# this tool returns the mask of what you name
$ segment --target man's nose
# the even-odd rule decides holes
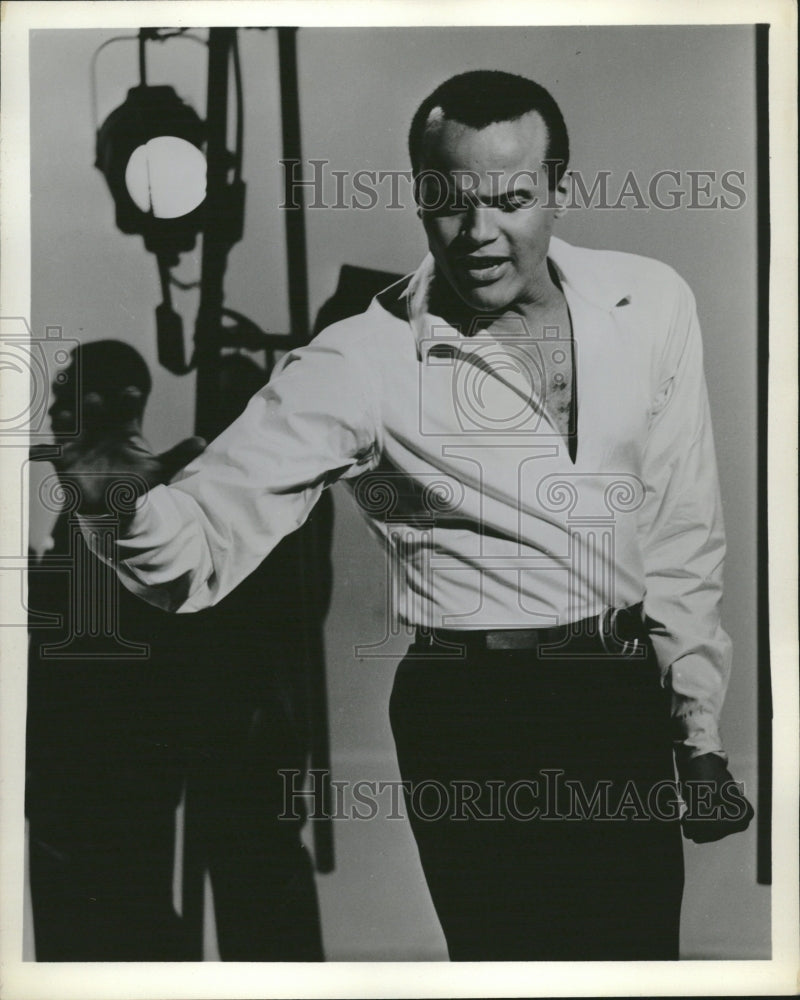
[[[497,231],[493,208],[479,204],[472,204],[469,209],[465,218],[464,233],[465,238],[477,245],[483,245],[496,239]]]

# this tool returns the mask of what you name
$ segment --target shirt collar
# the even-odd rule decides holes
[[[547,256],[556,268],[563,286],[601,309],[610,310],[630,303],[633,291],[628,273],[621,273],[619,267],[610,267],[606,252],[575,246],[552,236]]]
[[[619,276],[617,268],[609,268],[602,252],[575,246],[552,236],[547,257],[554,266],[568,299],[574,294],[606,312],[627,305],[632,301],[632,291],[627,276]],[[404,291],[408,319],[419,348],[423,341],[431,341],[437,330],[441,332],[443,321],[428,310],[435,273],[434,257],[429,253],[414,273]]]

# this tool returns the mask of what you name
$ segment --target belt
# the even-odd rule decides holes
[[[416,645],[424,647],[436,648],[459,646],[468,650],[522,650],[537,649],[542,653],[555,656],[596,655],[611,657],[641,657],[645,655],[650,622],[645,616],[642,602],[626,608],[608,609],[598,615],[573,623],[550,627],[489,630],[416,629]]]

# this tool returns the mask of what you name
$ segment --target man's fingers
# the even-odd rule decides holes
[[[179,470],[183,468],[206,449],[206,441],[199,437],[192,437],[184,440],[174,447],[159,456],[159,461],[164,471],[165,481],[169,481]]]
[[[686,837],[696,843],[709,843],[718,841],[730,835],[745,831],[749,826],[755,814],[752,806],[748,800],[742,796],[741,801],[744,806],[744,812],[738,816],[727,815],[725,810],[730,808],[730,802],[726,806],[721,800],[716,804],[720,814],[713,818],[698,818],[687,815],[682,821],[683,830]]]
[[[749,824],[739,823],[735,824],[729,823],[719,823],[717,824],[703,824],[701,828],[695,829],[691,826],[684,827],[684,831],[687,839],[699,844],[711,843],[716,842],[734,834],[745,831]]]
[[[684,762],[680,765],[682,792],[688,810],[682,821],[685,837],[697,843],[711,843],[747,829],[754,816],[754,809],[744,794],[742,785],[734,781],[723,758],[716,754],[709,753]]]

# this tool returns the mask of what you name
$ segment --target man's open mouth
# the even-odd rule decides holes
[[[488,255],[476,255],[474,256],[465,256],[459,259],[460,268],[470,279],[480,283],[488,282],[498,279],[509,262],[508,258]]]

